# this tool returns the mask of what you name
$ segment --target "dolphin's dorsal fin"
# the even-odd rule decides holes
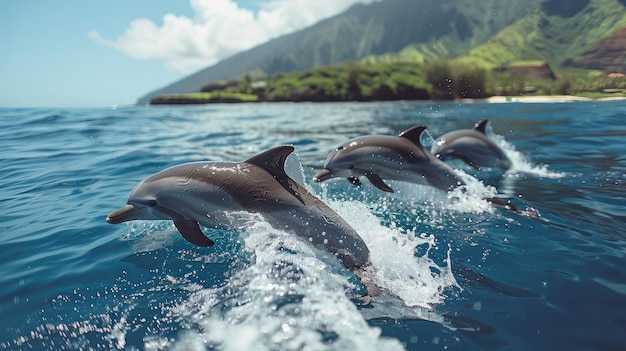
[[[486,134],[486,128],[488,121],[487,119],[483,119],[479,121],[474,125],[474,129],[482,133],[482,134]]]
[[[253,164],[262,168],[273,174],[275,173],[285,173],[284,166],[286,159],[295,149],[293,146],[278,146],[263,152],[252,157],[243,162]]]
[[[210,247],[214,245],[213,241],[205,236],[199,227],[199,225],[197,221],[182,219],[175,219],[174,222],[175,226],[185,239],[191,243],[203,247]]]
[[[421,135],[426,128],[426,126],[420,125],[416,125],[400,133],[399,136],[402,137],[406,138],[412,142],[419,147],[423,147],[420,140],[421,136]]]
[[[305,203],[298,191],[293,187],[292,182],[296,184],[286,173],[284,169],[286,158],[296,149],[292,146],[278,146],[256,155],[243,162],[252,164],[262,168],[272,175],[281,185],[304,205]]]

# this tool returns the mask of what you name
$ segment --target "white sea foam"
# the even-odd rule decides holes
[[[512,164],[510,169],[506,172],[505,176],[514,177],[520,174],[529,174],[537,177],[558,179],[566,176],[566,173],[553,171],[549,169],[549,166],[544,164],[540,165],[536,165],[523,154],[521,152],[517,151],[514,145],[506,141],[503,136],[490,133],[490,137],[505,153],[510,159]]]
[[[485,199],[497,196],[499,191],[494,187],[489,185],[457,168],[455,172],[465,184],[448,193],[429,186],[399,181],[385,181],[394,189],[394,193],[383,193],[368,182],[364,182],[357,196],[351,196],[350,200],[354,199],[358,202],[366,202],[369,208],[375,208],[374,213],[382,215],[392,215],[400,209],[417,213],[417,208],[421,214],[433,212],[429,218],[438,218],[444,221],[447,216],[462,213],[493,213],[494,207]],[[328,182],[321,185],[324,190],[329,187]]]
[[[371,350],[399,350],[403,348],[397,340],[381,337],[379,328],[369,326],[354,304],[346,294],[346,289],[350,289],[349,274],[330,253],[314,248],[294,235],[273,229],[266,222],[257,222],[246,229],[242,235],[248,247],[254,249],[255,259],[253,264],[234,275],[224,287],[200,290],[192,294],[190,298],[178,306],[173,312],[189,323],[190,331],[181,335],[174,348],[188,349],[192,344],[203,350],[203,344],[217,346],[225,350],[268,350],[273,349],[296,350],[306,346],[307,350],[337,350],[348,349]]]
[[[406,306],[417,306],[428,308],[444,302],[443,290],[457,286],[451,271],[450,261],[448,260],[445,267],[440,267],[428,256],[428,252],[435,244],[435,238],[425,233],[417,234],[412,230],[407,230],[393,226],[389,227],[381,225],[380,220],[370,212],[367,205],[359,202],[335,201],[329,201],[329,205],[337,210],[340,215],[349,222],[361,236],[370,250],[370,259],[377,272],[375,280],[378,285],[392,292],[403,301]],[[424,256],[416,257],[416,247],[426,244],[429,248]]]
[[[380,328],[370,326],[349,295],[356,287],[356,278],[329,253],[313,247],[293,234],[274,229],[264,221],[249,221],[241,235],[247,248],[254,251],[254,263],[234,275],[226,286],[196,291],[172,312],[189,324],[190,331],[182,334],[172,349],[202,349],[203,345],[215,345],[224,350],[300,349],[305,345],[308,350],[335,350],[348,349],[371,350],[398,350],[403,348],[396,340],[382,337]],[[374,310],[382,314],[367,310],[367,317],[423,318],[443,323],[443,317],[429,309],[445,302],[443,291],[457,287],[448,259],[445,266],[439,266],[425,254],[417,258],[415,251],[418,245],[434,245],[435,238],[428,235],[417,235],[399,228],[387,228],[371,213],[365,203],[327,200],[363,237],[371,251],[371,260],[376,270],[375,282],[395,295],[373,300]]]

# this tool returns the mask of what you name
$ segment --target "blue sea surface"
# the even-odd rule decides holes
[[[0,108],[0,320],[0,349],[15,350],[444,350],[625,350],[626,338],[626,101],[559,103],[293,103],[75,109]],[[292,144],[297,152],[288,161],[288,173],[343,216],[361,234],[371,251],[377,283],[395,294],[377,297],[368,305],[352,298],[360,288],[355,277],[332,256],[290,233],[275,229],[254,214],[234,213],[230,229],[204,229],[217,244],[210,248],[197,247],[184,240],[170,221],[139,221],[111,226],[104,221],[108,213],[125,205],[129,192],[140,180],[176,164],[200,160],[242,161],[271,147]],[[339,179],[317,184],[311,180],[333,148],[351,138],[369,134],[394,135],[418,123],[429,127],[421,142],[430,147],[433,139],[453,129],[468,128],[483,117],[491,120],[489,134],[514,162],[506,174],[496,170],[476,171],[459,162],[450,163],[469,184],[465,196],[451,196],[425,186],[389,181],[396,193],[383,193],[364,180],[361,188]],[[514,203],[522,213],[493,207],[481,198],[497,192]]]

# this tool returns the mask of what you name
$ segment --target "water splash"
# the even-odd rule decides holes
[[[429,251],[435,244],[435,237],[424,233],[416,234],[414,229],[406,230],[392,225],[388,227],[381,224],[381,220],[368,210],[368,205],[361,203],[332,200],[328,203],[360,234],[370,250],[371,261],[376,270],[375,282],[381,287],[386,289],[402,300],[405,305],[411,307],[421,307],[429,309],[436,305],[444,302],[443,290],[458,286],[452,274],[449,260],[446,261],[446,266],[441,267],[428,256]],[[421,256],[416,255],[416,248],[424,245],[428,247],[425,254]]]
[[[557,179],[563,178],[567,175],[566,173],[553,171],[548,168],[548,165],[536,165],[523,154],[521,152],[517,151],[514,145],[506,141],[503,136],[490,133],[490,137],[505,153],[511,161],[512,165],[510,169],[504,175],[508,177],[515,177],[520,174],[529,174],[537,177]]]
[[[241,233],[246,246],[254,251],[254,263],[234,275],[225,286],[197,291],[175,309],[174,313],[187,323],[190,331],[181,336],[179,345],[197,345],[199,340],[206,344],[228,350],[264,347],[268,349],[298,349],[304,345],[311,349],[337,350],[346,348],[368,350],[395,350],[403,348],[397,341],[381,337],[379,328],[370,326],[351,298],[351,292],[359,289],[354,275],[343,267],[330,253],[313,247],[293,234],[273,229],[264,221],[251,222]],[[362,203],[328,200],[329,205],[335,208],[363,237],[371,251],[371,260],[376,270],[375,280],[378,285],[394,293],[394,297],[384,296],[379,300],[375,298],[373,304],[381,314],[377,315],[368,310],[367,318],[388,317],[390,310],[380,305],[395,307],[394,318],[421,318],[443,323],[443,318],[431,309],[445,301],[444,291],[458,286],[452,274],[449,257],[445,266],[440,266],[428,257],[428,251],[420,256],[416,254],[416,247],[422,245],[433,246],[435,240],[434,236],[420,235],[398,228],[386,228]]]
[[[189,324],[190,331],[181,336],[179,346],[202,343],[216,346],[223,350],[275,349],[296,350],[306,345],[307,349],[318,350],[362,349],[367,350],[398,350],[403,348],[396,340],[380,337],[381,329],[369,326],[352,301],[346,296],[346,291],[355,287],[349,280],[351,274],[343,268],[333,256],[323,251],[316,249],[292,234],[273,229],[266,222],[257,222],[242,233],[247,247],[254,248],[255,262],[233,276],[224,287],[199,290],[178,306],[174,312]]]

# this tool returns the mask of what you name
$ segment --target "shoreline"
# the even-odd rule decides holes
[[[593,98],[571,95],[538,95],[536,96],[492,96],[485,98],[470,98],[447,100],[428,99],[422,100],[421,99],[415,100],[395,99],[374,101],[351,101],[347,100],[333,101],[300,101],[284,100],[280,101],[248,100],[227,99],[205,100],[186,99],[182,98],[174,99],[167,102],[150,103],[148,106],[156,106],[163,105],[167,106],[182,105],[228,104],[251,103],[270,103],[291,102],[295,103],[310,102],[318,103],[337,102],[386,102],[409,101],[438,102],[447,101],[461,103],[493,103],[497,104],[504,103],[556,103],[601,101],[621,101],[626,100],[626,96],[610,96],[598,98]]]
[[[626,96],[621,96],[597,98],[598,99],[571,95],[540,95],[536,96],[493,96],[483,99],[466,99],[470,102],[504,103],[554,103],[577,102],[600,101],[617,101],[626,100]]]

